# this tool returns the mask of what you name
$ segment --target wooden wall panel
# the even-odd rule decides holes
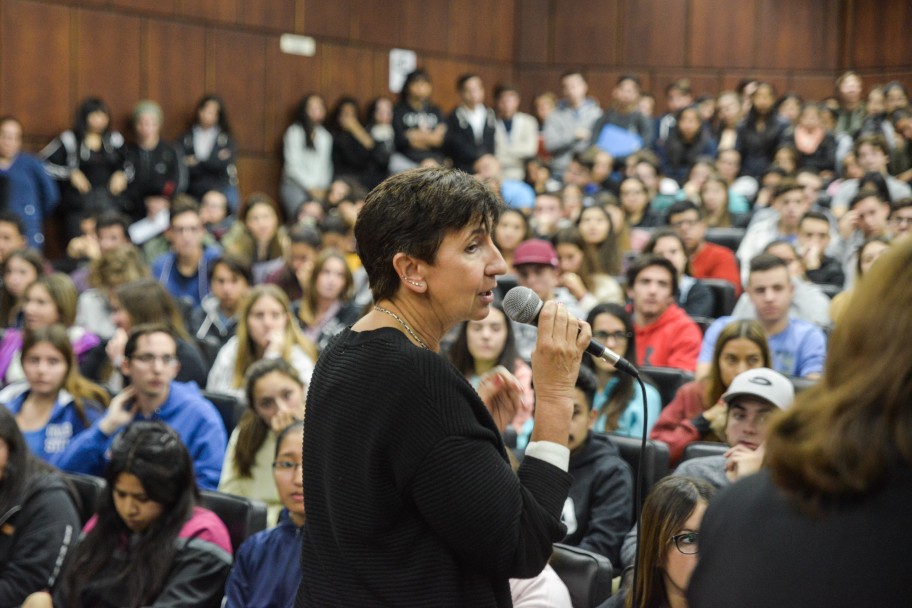
[[[304,32],[309,35],[319,37],[323,36],[327,37],[347,39],[350,34],[351,0],[301,0],[303,7],[303,18]]]
[[[72,119],[71,78],[70,65],[71,45],[69,11],[63,7],[20,1],[9,1],[0,6],[0,72],[3,80],[0,89],[0,106],[2,113],[15,115],[22,121],[24,133],[50,135],[69,127]],[[36,45],[35,32],[42,32],[40,45]],[[36,46],[40,47],[40,52],[34,52]]]
[[[175,139],[185,132],[192,117],[197,102],[208,89],[206,79],[205,54],[206,48],[206,30],[199,26],[150,19],[146,24],[147,46],[148,84],[146,88],[146,96],[157,101],[167,110],[163,130],[164,138]],[[226,109],[230,121],[233,116],[229,105]]]
[[[289,31],[293,30],[295,21],[295,0],[271,0],[267,1],[257,0],[239,0],[238,13],[238,20],[241,24],[253,27],[267,28],[276,30]]]
[[[401,30],[406,26],[402,18],[402,0],[351,0],[351,38],[365,43],[397,47],[401,45]]]
[[[455,55],[469,55],[476,58],[500,61],[511,61],[513,54],[514,27],[514,0],[457,0],[449,3],[448,53]]]
[[[583,66],[590,64],[613,65],[618,59],[618,49],[617,32],[621,29],[618,11],[619,0],[578,0],[572,3],[557,3],[554,13],[554,51],[553,60],[557,63]]]
[[[240,150],[262,152],[267,151],[266,136],[266,36],[225,30],[214,30],[211,39],[215,78],[214,89],[218,91],[235,117],[233,129]]]
[[[850,65],[861,69],[870,68],[886,68],[912,65],[912,38],[909,34],[909,29],[912,22],[912,7],[907,0],[884,0],[875,4],[867,2],[856,2],[850,3],[849,19],[853,36],[846,41],[849,46],[848,56]]]
[[[143,13],[168,15],[175,13],[175,5],[177,0],[108,0],[107,4],[119,8]]]
[[[805,99],[812,100],[822,100],[834,94],[835,82],[835,78],[830,76],[823,76],[801,75],[788,78],[786,91],[791,91],[796,92]]]
[[[792,0],[764,0],[758,6],[756,66],[784,69],[834,70],[839,57],[834,34],[837,27],[837,11],[833,2],[796,2]]]
[[[447,53],[448,31],[449,6],[447,0],[402,0],[402,18],[401,33],[402,47],[418,51],[419,57],[422,52]]]
[[[622,9],[622,26],[616,34],[622,38],[620,63],[631,66],[667,66],[680,62],[686,53],[685,26],[687,15],[687,3],[680,0],[637,0],[625,2]]]
[[[282,165],[279,157],[271,157],[240,155],[237,165],[238,171],[238,178],[242,201],[253,192],[264,192],[273,197],[277,197],[277,185],[280,178]]]
[[[323,95],[330,107],[340,95],[352,95],[359,99],[370,99],[377,89],[374,80],[374,64],[372,51],[368,49],[332,44],[324,44],[323,49],[321,74],[322,80],[318,89]]]
[[[177,4],[175,9],[178,16],[194,19],[203,19],[213,21],[229,22],[233,23],[237,21],[238,15],[238,3],[242,0],[176,0]]]
[[[727,0],[689,0],[689,14],[687,20],[687,38],[688,42],[687,65],[692,67],[745,68],[754,67],[755,61],[754,47],[756,34],[755,27],[756,0],[741,0],[735,4]]]
[[[302,97],[308,93],[320,91],[321,85],[320,79],[323,51],[323,44],[318,47],[317,54],[313,57],[307,57],[285,54],[280,51],[278,41],[274,41],[268,46],[267,53],[269,69],[267,75],[267,90],[271,92],[267,109],[267,153],[281,155],[281,139],[292,118],[294,109]]]
[[[100,96],[106,101],[111,109],[116,127],[128,132],[129,116],[133,106],[144,94],[141,83],[141,76],[144,72],[141,51],[141,18],[118,13],[78,9],[76,13],[78,49],[76,55],[76,99],[92,96]]]
[[[549,0],[517,0],[516,9],[515,45],[516,51],[515,61],[521,63],[545,63],[548,59],[551,46],[550,19],[550,5]]]

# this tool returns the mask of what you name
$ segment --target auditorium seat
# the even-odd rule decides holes
[[[573,608],[594,608],[611,596],[613,572],[613,568],[609,559],[593,552],[576,547],[558,543],[554,545],[554,551],[550,560],[550,564],[566,586],[569,592]]]
[[[227,433],[229,437],[236,426],[245,410],[245,405],[239,402],[237,398],[231,395],[207,391],[202,391],[203,397],[214,405],[221,417]]]
[[[714,304],[713,314],[713,318],[730,315],[736,305],[735,288],[731,283],[722,279],[704,278],[697,281],[706,286],[712,292]]]
[[[713,228],[707,228],[705,236],[705,240],[709,242],[729,248],[733,252],[737,252],[739,246],[746,232],[745,228],[732,228],[717,227]]]
[[[62,475],[64,479],[75,492],[75,498],[74,502],[81,521],[83,525],[96,513],[98,505],[103,498],[103,494],[106,488],[106,483],[105,479],[91,475],[63,472]]]
[[[653,381],[658,389],[662,399],[662,407],[667,406],[674,398],[679,388],[683,385],[694,380],[694,375],[689,372],[675,368],[647,366],[642,366],[638,369]]]
[[[641,454],[641,439],[623,436],[612,433],[606,433],[609,438],[619,450],[621,456],[631,467],[635,480],[638,474],[638,467],[642,465],[643,484],[639,492],[639,499],[634,502],[635,519],[638,520],[643,501],[656,483],[670,472],[670,458],[668,446],[664,442],[647,439],[645,451]]]
[[[200,490],[201,506],[214,512],[227,527],[235,553],[242,542],[255,533],[267,529],[267,506],[262,501],[211,490]]]
[[[687,445],[679,462],[707,456],[714,456],[723,455],[729,449],[728,445],[716,442],[711,442],[697,441]]]

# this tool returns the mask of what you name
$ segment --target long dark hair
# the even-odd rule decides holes
[[[210,93],[203,96],[196,105],[190,125],[191,129],[198,124],[198,116],[201,109],[209,102],[215,102],[218,106],[218,126],[221,131],[228,135],[232,133],[225,109],[224,103],[221,97],[215,94]]]
[[[634,394],[634,384],[632,376],[625,374],[614,374],[618,379],[617,386],[599,412],[598,418],[605,418],[605,430],[610,431],[616,429],[621,415],[626,409]],[[620,320],[629,336],[626,349],[622,356],[628,360],[635,360],[636,348],[633,324],[632,319],[623,306],[613,303],[606,303],[595,306],[589,313],[586,321],[591,325],[600,314],[608,314]],[[584,356],[583,362],[586,367],[596,371],[594,360],[591,356]]]
[[[44,464],[31,454],[20,429],[12,413],[5,407],[0,406],[0,439],[6,443],[8,452],[7,461],[0,478],[0,517],[21,502],[27,490],[30,481],[36,474],[49,471],[50,467]]]
[[[110,111],[106,103],[101,99],[97,97],[89,97],[82,101],[76,111],[72,130],[79,141],[83,140],[88,130],[88,116],[99,111],[105,113],[108,118],[108,124],[104,132],[107,133],[111,130],[111,116]]]
[[[96,523],[77,547],[63,577],[64,587],[68,591],[65,606],[82,608],[82,591],[109,566],[116,552],[126,551],[125,562],[115,575],[129,595],[123,599],[123,606],[137,607],[152,604],[161,592],[168,577],[176,551],[175,542],[183,526],[190,518],[198,499],[198,491],[189,454],[175,431],[160,421],[139,421],[131,423],[113,444],[110,463],[106,472],[107,488],[99,504]],[[138,478],[148,499],[162,505],[162,515],[143,531],[130,538],[131,532],[116,510],[113,495],[116,483],[121,474],[131,474]]]
[[[467,337],[467,332],[469,321],[465,321],[461,325],[456,339],[448,352],[448,356],[452,364],[464,375],[468,378],[475,374],[475,361],[468,348]],[[511,372],[515,371],[515,365],[518,355],[513,326],[500,303],[493,303],[490,309],[499,311],[503,316],[506,327],[507,334],[503,350],[499,355],[495,365],[501,365]]]
[[[164,286],[155,279],[147,277],[123,284],[115,289],[115,294],[119,301],[122,308],[127,312],[132,326],[150,323],[162,323],[166,325],[182,340],[190,343],[191,339],[187,332],[179,309],[173,298]]]
[[[294,115],[294,122],[302,127],[305,133],[305,148],[315,149],[315,128],[317,124],[310,120],[307,114],[307,106],[310,99],[317,98],[321,100],[325,106],[325,101],[322,96],[316,93],[309,93],[301,99],[296,108]]]
[[[657,483],[644,503],[641,519],[640,553],[637,568],[641,583],[635,587],[638,591],[636,596],[629,594],[625,605],[629,608],[656,608],[668,606],[664,572],[665,556],[673,543],[672,537],[680,531],[700,502],[709,502],[715,491],[711,485],[702,479],[680,476],[669,476]]]
[[[237,426],[238,431],[236,447],[232,464],[240,477],[252,478],[252,468],[257,452],[263,444],[269,432],[269,428],[263,419],[256,413],[254,389],[258,381],[268,374],[275,372],[283,374],[303,388],[303,384],[297,371],[286,360],[279,358],[273,359],[262,359],[254,363],[249,367],[245,376],[245,393],[247,397],[247,406]]]

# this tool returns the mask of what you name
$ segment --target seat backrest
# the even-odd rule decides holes
[[[550,564],[567,587],[570,595],[573,608],[594,608],[610,597],[612,589],[613,568],[609,559],[601,555],[576,547],[560,544],[555,544]]]
[[[709,288],[712,293],[714,303],[713,318],[730,315],[736,305],[735,288],[731,283],[723,279],[703,278],[697,281]]]
[[[796,394],[808,389],[815,385],[817,381],[812,379],[796,376],[792,376],[788,376],[788,377],[792,384]]]
[[[680,461],[681,462],[695,458],[723,455],[729,449],[728,445],[716,442],[709,442],[700,441],[691,443],[686,446]]]
[[[728,248],[736,253],[746,232],[745,228],[735,228],[715,227],[706,229],[705,240]]]
[[[620,455],[630,466],[636,480],[638,473],[638,467],[642,466],[643,483],[639,491],[638,499],[634,501],[635,516],[637,520],[643,501],[656,483],[670,472],[670,458],[668,446],[664,442],[647,439],[645,450],[641,452],[641,439],[628,437],[611,433],[607,433],[609,438],[619,450]]]
[[[258,532],[267,529],[267,508],[264,502],[257,500],[210,490],[200,490],[201,506],[214,512],[227,527],[235,553],[245,539]]]
[[[221,417],[227,433],[229,437],[244,412],[245,406],[234,396],[221,393],[206,391],[202,391],[203,397],[214,405]]]
[[[689,372],[675,368],[648,366],[640,366],[639,371],[649,377],[654,383],[658,389],[662,399],[662,407],[667,406],[674,398],[679,388],[683,385],[694,380],[694,375]]]
[[[106,489],[106,480],[95,476],[75,473],[63,472],[62,475],[64,479],[75,492],[75,498],[74,502],[81,521],[83,525],[94,515]]]

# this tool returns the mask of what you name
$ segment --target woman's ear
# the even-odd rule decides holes
[[[419,293],[423,293],[426,288],[426,284],[422,271],[424,264],[415,258],[404,253],[400,252],[395,255],[393,259],[393,266],[403,284],[414,292]]]

